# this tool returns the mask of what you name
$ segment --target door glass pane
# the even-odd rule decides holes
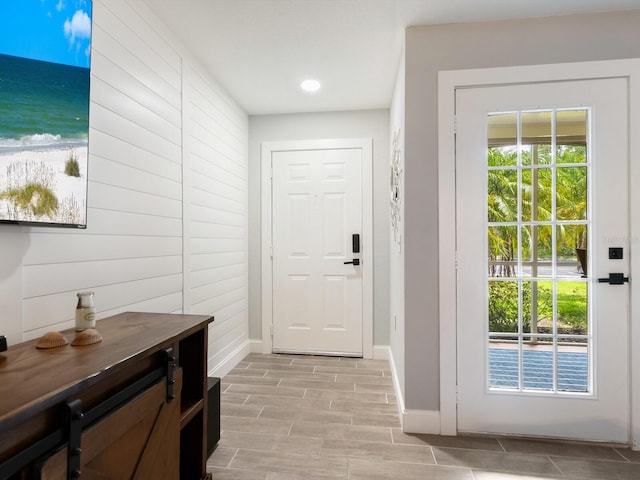
[[[519,282],[515,281],[489,281],[488,286],[488,298],[489,326],[490,332],[503,332],[518,333],[520,313],[519,306]]]
[[[525,336],[523,340],[522,368],[523,376],[523,389],[530,390],[553,390],[554,353],[553,342],[553,337],[537,336]]]
[[[557,226],[556,233],[557,257],[557,273],[558,277],[576,278],[581,278],[586,272],[587,225],[581,224],[565,224]]]
[[[586,335],[589,333],[588,316],[588,284],[583,281],[581,282],[557,282],[557,326],[558,334],[569,334]]]
[[[587,153],[586,149],[587,141],[587,110],[581,109],[576,110],[556,111],[556,163],[586,163],[587,159]]]
[[[549,225],[541,225],[522,226],[522,277],[551,277],[553,272],[552,268],[553,238],[552,234],[553,228]]]
[[[513,222],[517,221],[518,215],[518,198],[517,194],[518,188],[518,172],[515,170],[492,170],[488,172],[488,222]]]
[[[518,253],[517,252],[518,245],[517,238],[517,226],[502,226],[488,227],[488,268],[490,277],[512,277],[516,275]]]
[[[553,333],[553,291],[552,282],[548,281],[532,281],[530,282],[523,282],[522,301],[523,329],[523,333]]]
[[[552,163],[551,147],[552,143],[552,111],[539,111],[537,112],[525,112],[521,114],[522,124],[521,128],[522,132],[522,137],[521,141],[522,147],[522,165],[548,165]]]
[[[488,166],[516,166],[518,158],[517,147],[517,139],[518,117],[517,113],[508,113],[504,114],[493,114],[488,116]]]
[[[558,391],[579,392],[586,393],[590,391],[590,366],[588,339],[586,337],[578,338],[574,338],[558,337],[558,357],[557,361],[558,365]]]
[[[488,131],[487,237],[488,347],[489,372],[488,383],[490,388],[556,393],[569,392],[589,392],[593,383],[585,366],[589,363],[591,335],[589,308],[589,286],[586,279],[586,259],[589,228],[588,205],[589,172],[587,136],[588,109],[530,111],[490,115]]]
[[[512,338],[497,336],[491,336],[489,342],[489,388],[511,389],[515,390],[519,389],[520,379],[519,375],[520,371],[519,364],[519,349],[517,341]]]
[[[587,213],[587,166],[583,167],[559,167],[556,171],[556,196],[557,220],[585,220]]]
[[[549,168],[537,168],[535,169],[523,169],[522,174],[522,217],[523,221],[548,221],[552,219],[552,170]]]

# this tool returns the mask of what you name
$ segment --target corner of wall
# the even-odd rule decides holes
[[[405,56],[404,50],[399,64],[390,111],[390,136],[391,140],[399,131],[397,144],[390,144],[390,156],[394,154],[394,148],[398,149],[400,169],[399,178],[400,196],[398,226],[395,234],[390,228],[389,232],[390,266],[389,276],[390,294],[389,327],[389,342],[390,360],[393,366],[394,380],[399,401],[403,399],[405,392],[405,342],[404,313],[405,309],[404,288],[404,171],[404,140],[405,118]]]

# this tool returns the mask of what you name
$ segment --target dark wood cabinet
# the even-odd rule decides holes
[[[212,478],[206,472],[207,446],[207,359],[208,325],[214,318],[207,316],[141,313],[129,312],[98,321],[97,328],[104,340],[94,345],[73,347],[69,345],[45,350],[35,349],[35,340],[12,346],[0,355],[0,479],[32,479],[53,480],[74,478],[89,479],[201,479]],[[63,332],[70,342],[76,332],[70,330]]]

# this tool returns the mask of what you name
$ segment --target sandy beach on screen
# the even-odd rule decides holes
[[[88,153],[86,145],[81,146],[54,148],[45,148],[12,152],[0,152],[0,194],[5,190],[7,183],[7,167],[15,163],[36,162],[42,162],[54,172],[54,191],[60,203],[66,198],[73,197],[80,208],[83,221],[84,220],[86,208],[85,204],[86,200]],[[80,167],[80,177],[69,176],[65,174],[65,164],[71,155],[75,155]],[[8,219],[8,205],[6,199],[0,199],[0,218]],[[54,218],[50,219],[44,218],[37,218],[40,220],[58,223],[60,219]]]

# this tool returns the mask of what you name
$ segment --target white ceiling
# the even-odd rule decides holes
[[[249,114],[261,114],[389,108],[405,26],[480,21],[640,8],[640,0],[145,0],[150,7],[194,53],[208,70]],[[303,93],[299,88],[300,81],[313,77],[323,84],[321,91],[312,95]]]

